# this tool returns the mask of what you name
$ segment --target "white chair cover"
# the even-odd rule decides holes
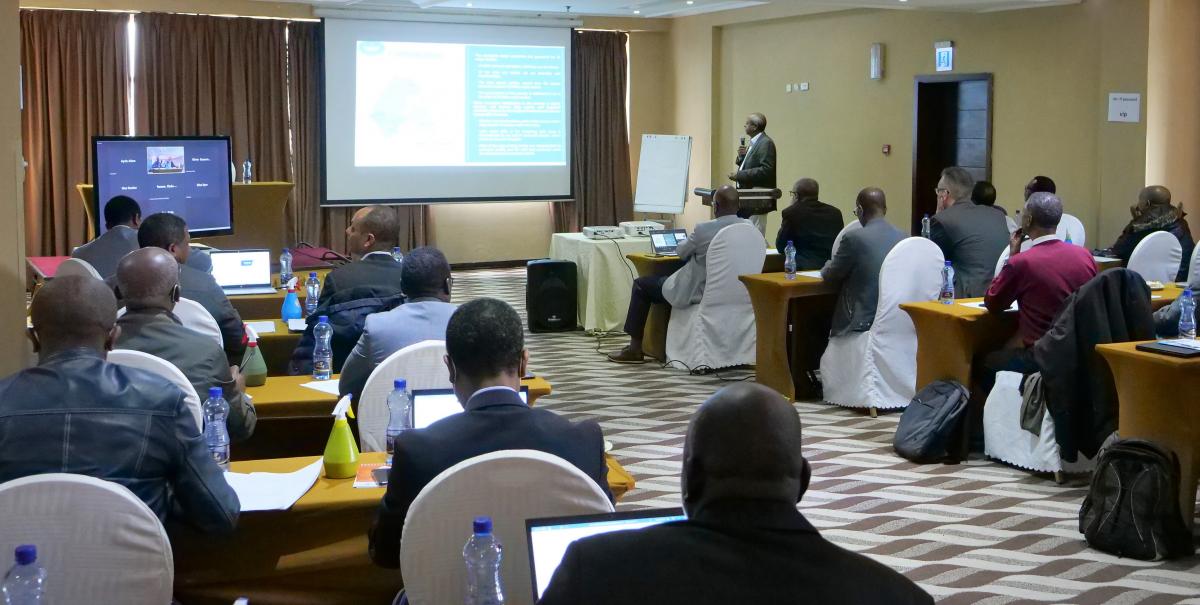
[[[82,475],[51,473],[20,478],[0,485],[0,552],[10,557],[17,545],[36,544],[38,560],[47,570],[44,602],[49,603],[137,603],[167,605],[172,602],[173,578],[173,557],[170,542],[158,518],[142,501],[121,485]]]
[[[1167,231],[1159,231],[1146,236],[1135,248],[1132,253],[1127,268],[1138,273],[1147,281],[1159,281],[1165,283],[1175,282],[1182,260],[1182,248],[1177,238]]]
[[[1085,472],[1094,469],[1094,462],[1080,454],[1076,463],[1063,462],[1055,436],[1055,427],[1051,414],[1047,411],[1044,415],[1039,436],[1021,428],[1021,410],[1023,402],[1020,385],[1023,375],[1016,372],[1003,371],[997,373],[995,384],[986,401],[984,412],[984,428],[985,454],[990,457],[1015,466],[1037,472]]]
[[[906,407],[915,394],[917,336],[910,317],[898,307],[901,303],[936,299],[941,285],[941,269],[944,264],[943,254],[931,240],[911,236],[897,244],[885,258],[880,271],[878,304],[873,325],[869,331],[831,338],[821,361],[821,375],[825,401],[843,407],[890,409]]]
[[[390,355],[372,371],[365,384],[357,406],[357,414],[362,452],[386,451],[386,430],[389,420],[389,411],[386,399],[393,389],[395,379],[402,378],[406,380],[409,391],[421,389],[442,389],[451,387],[448,370],[444,362],[445,342],[440,340],[427,340],[404,348]]]
[[[89,263],[84,260],[76,258],[69,258],[60,264],[55,273],[55,277],[74,275],[92,277],[99,280],[103,279],[96,269]]]
[[[1005,215],[1007,229],[1010,235],[1018,229],[1018,225],[1014,219],[1010,216]]]
[[[1007,261],[1010,257],[1009,248],[1006,246],[1001,253],[997,261],[995,269],[994,276],[998,276]],[[1026,251],[1032,247],[1032,240],[1024,240],[1020,246],[1021,252]]]
[[[504,547],[501,570],[507,605],[532,605],[532,587],[524,521],[531,518],[611,512],[613,507],[603,492],[586,474],[561,458],[543,452],[528,450],[510,450],[485,454],[462,462],[441,473],[421,491],[408,511],[404,526],[400,555],[407,596],[411,605],[438,605],[464,602],[465,570],[462,553],[464,544],[471,535],[473,518],[488,515],[493,520],[493,531]]]
[[[1188,280],[1188,284],[1194,287],[1200,284],[1200,246],[1195,246],[1193,252],[1189,265]]]
[[[1086,231],[1081,221],[1076,217],[1072,215],[1063,213],[1056,231],[1056,234],[1060,240],[1066,241],[1070,239],[1071,243],[1079,246],[1086,247]]]
[[[184,326],[211,338],[220,346],[224,347],[222,335],[220,328],[213,316],[198,302],[185,298],[180,298],[176,304],[173,312]]]
[[[708,249],[706,265],[706,281],[702,299],[698,304],[672,309],[668,326],[665,351],[668,359],[681,362],[691,369],[706,367],[714,369],[755,363],[756,337],[754,313],[747,290],[737,277],[762,272],[765,253],[761,234],[750,224],[735,224],[723,228],[715,236]]]
[[[862,226],[861,222],[856,218],[855,219],[846,224],[840,232],[835,237],[831,250],[831,257],[836,253],[840,245],[840,242],[846,233],[861,228]]]
[[[159,357],[135,350],[115,349],[108,353],[107,361],[119,365],[141,369],[163,377],[180,388],[185,394],[185,400],[196,421],[198,429],[203,428],[203,418],[201,405],[202,401],[187,377],[173,364]]]

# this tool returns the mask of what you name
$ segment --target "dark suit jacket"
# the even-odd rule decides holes
[[[864,227],[847,232],[842,238],[838,249],[831,260],[821,270],[822,278],[828,282],[841,285],[831,324],[831,337],[837,337],[852,331],[868,331],[871,327],[877,310],[879,277],[881,266],[887,255],[895,245],[904,239],[904,235],[883,218],[876,218],[867,223]]]
[[[573,423],[547,410],[529,408],[514,391],[492,390],[476,394],[467,403],[465,412],[445,418],[424,429],[406,431],[396,439],[394,450],[394,462],[389,475],[389,482],[370,535],[370,554],[375,563],[384,567],[397,568],[404,521],[410,506],[422,489],[440,473],[460,462],[477,456],[502,450],[531,449],[555,455],[574,465],[593,479],[610,498],[602,435],[599,425],[593,421]]]
[[[764,131],[757,142],[750,144],[747,154],[737,158],[736,164],[739,168],[735,175],[735,179],[738,188],[776,188],[776,149],[773,141]]]
[[[985,294],[995,274],[996,265],[1000,256],[1008,246],[1010,236],[1004,215],[986,206],[977,205],[969,200],[961,200],[931,218],[931,239],[942,251],[946,260],[951,261],[955,274],[955,298],[981,297]]]
[[[228,358],[236,363],[240,363],[245,347],[243,340],[244,330],[242,319],[212,275],[186,264],[180,266],[180,276],[181,296],[197,302],[207,310],[217,322],[222,335],[223,347]]]
[[[325,278],[318,304],[324,305],[340,290],[363,286],[372,286],[378,289],[394,290],[397,294],[401,292],[401,275],[402,263],[397,263],[389,254],[379,253],[371,254],[357,261],[346,264],[331,271]],[[298,280],[302,285],[307,278],[307,274],[302,274]]]
[[[776,239],[776,248],[782,255],[788,241],[792,241],[796,249],[797,270],[811,270],[820,269],[831,257],[832,245],[837,235],[845,225],[841,211],[831,205],[815,200],[803,200],[792,204],[781,212],[782,223]]]
[[[724,499],[697,509],[690,520],[665,524],[639,530],[614,532],[582,539],[570,544],[539,605],[568,605],[644,603],[658,605],[750,604],[879,605],[933,604],[933,599],[907,578],[877,562],[826,541],[793,505],[780,502]]]

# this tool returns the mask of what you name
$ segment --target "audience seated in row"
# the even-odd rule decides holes
[[[341,394],[353,393],[355,401],[359,401],[362,390],[374,369],[396,351],[426,340],[445,340],[447,324],[457,307],[450,303],[452,280],[449,263],[442,252],[432,247],[419,247],[405,256],[401,272],[401,286],[406,295],[405,303],[388,311],[371,314],[366,317],[362,334],[343,365],[339,385]]]
[[[1009,232],[1004,215],[988,207],[974,204],[970,199],[976,181],[968,171],[959,167],[949,167],[943,171],[937,186],[938,211],[931,219],[931,238],[942,250],[946,260],[950,261],[954,270],[955,294],[957,298],[979,297],[985,293],[994,275],[996,264],[1009,239]]]
[[[240,510],[239,500],[211,458],[193,414],[185,402],[185,393],[167,380],[149,372],[108,363],[104,358],[121,334],[115,323],[117,304],[112,291],[103,282],[85,276],[65,276],[50,281],[37,292],[32,301],[30,337],[38,354],[38,365],[0,380],[0,483],[30,475],[55,472],[83,474],[119,483],[141,499],[164,521],[171,515],[206,532],[232,532]]]
[[[879,291],[879,272],[885,258],[894,246],[904,239],[904,235],[886,220],[886,196],[880,188],[869,187],[860,191],[856,199],[854,212],[863,227],[845,233],[834,256],[821,269],[822,279],[840,287],[833,314],[830,338],[836,338],[852,332],[869,331],[875,317]]]
[[[244,329],[241,317],[210,273],[191,267],[187,263],[190,253],[189,242],[190,238],[186,222],[178,215],[167,213],[156,213],[145,219],[138,228],[138,241],[141,247],[156,247],[171,253],[179,265],[179,275],[180,295],[200,304],[213,316],[221,330],[224,351],[229,360],[240,361],[245,348]]]
[[[123,295],[126,312],[116,323],[120,329],[116,344],[117,348],[141,351],[168,361],[184,374],[202,401],[211,387],[221,387],[230,408],[227,423],[231,440],[235,442],[245,440],[254,432],[257,413],[248,398],[244,397],[245,381],[237,366],[230,366],[222,349],[212,339],[184,326],[172,311],[180,296],[178,264],[170,254],[160,248],[144,248],[127,254],[118,265],[116,275],[118,286]]]
[[[796,410],[775,391],[757,384],[740,383],[722,389],[702,404],[692,417],[685,440],[681,481],[683,503],[688,519],[633,531],[613,532],[572,542],[539,603],[543,605],[577,605],[593,603],[652,603],[659,605],[707,603],[805,603],[868,605],[934,603],[931,597],[906,577],[880,563],[826,541],[796,508],[809,486],[812,468],[802,454],[801,423]]]
[[[519,314],[503,301],[485,298],[466,303],[453,312],[446,329],[446,363],[457,398],[465,412],[442,419],[423,429],[405,431],[395,439],[393,464],[388,477],[388,485],[370,534],[370,555],[378,566],[399,568],[400,542],[408,509],[422,489],[443,471],[469,458],[500,450],[527,449],[554,454],[581,469],[612,499],[608,484],[603,439],[599,425],[593,421],[572,423],[548,410],[530,408],[519,397],[520,382],[528,367],[528,353],[524,345],[524,328]]]
[[[630,344],[619,351],[608,355],[610,361],[623,364],[639,364],[644,362],[643,338],[652,303],[665,303],[677,308],[690,306],[698,303],[703,295],[707,274],[706,260],[708,248],[716,234],[726,226],[750,222],[737,216],[739,208],[739,198],[737,190],[729,185],[724,185],[717,190],[713,197],[712,207],[715,218],[697,225],[689,238],[678,246],[677,253],[683,265],[668,277],[660,276],[645,276],[634,279],[624,330],[630,337]]]
[[[1112,255],[1118,257],[1127,265],[1134,250],[1141,241],[1151,234],[1160,231],[1169,232],[1177,238],[1182,248],[1182,258],[1180,268],[1175,279],[1179,282],[1187,281],[1190,261],[1195,244],[1182,207],[1171,205],[1171,192],[1165,186],[1147,186],[1140,191],[1137,202],[1130,208],[1132,218],[1111,247]]]
[[[125,255],[139,248],[137,233],[141,220],[141,209],[137,202],[128,196],[121,195],[114,197],[106,203],[103,212],[106,231],[95,239],[72,250],[72,257],[86,261],[95,268],[102,278],[107,279],[115,275],[117,264]],[[206,272],[211,272],[211,260],[207,254],[199,251],[193,251],[188,257],[186,263],[193,268]]]
[[[841,211],[829,204],[819,201],[819,183],[812,178],[801,178],[791,188],[792,204],[780,212],[782,221],[775,244],[778,253],[783,254],[788,242],[792,242],[796,252],[797,270],[818,270],[831,258],[833,241],[845,225]]]

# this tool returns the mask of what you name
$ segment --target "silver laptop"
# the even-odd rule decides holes
[[[672,229],[668,230],[654,230],[650,231],[651,244],[654,254],[662,256],[668,256],[677,255],[677,246],[687,240],[687,233],[685,229]]]
[[[533,519],[526,519],[526,530],[534,601],[538,600],[547,588],[569,545],[578,539],[614,531],[634,530],[670,522],[687,520],[682,508],[665,508],[634,511]]]
[[[212,263],[212,274],[227,296],[258,294],[272,294],[277,291],[272,285],[271,262],[271,251],[266,249],[248,249],[246,250],[214,250],[209,253]]]
[[[412,392],[413,428],[422,429],[446,417],[462,412],[463,408],[452,389],[431,389],[427,390],[416,390]],[[521,387],[520,394],[522,401],[528,403],[528,387]]]

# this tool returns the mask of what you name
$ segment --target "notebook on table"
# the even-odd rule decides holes
[[[258,294],[274,294],[276,291],[272,284],[270,251],[265,249],[251,249],[247,250],[214,250],[209,252],[212,265],[212,275],[227,296]]]

